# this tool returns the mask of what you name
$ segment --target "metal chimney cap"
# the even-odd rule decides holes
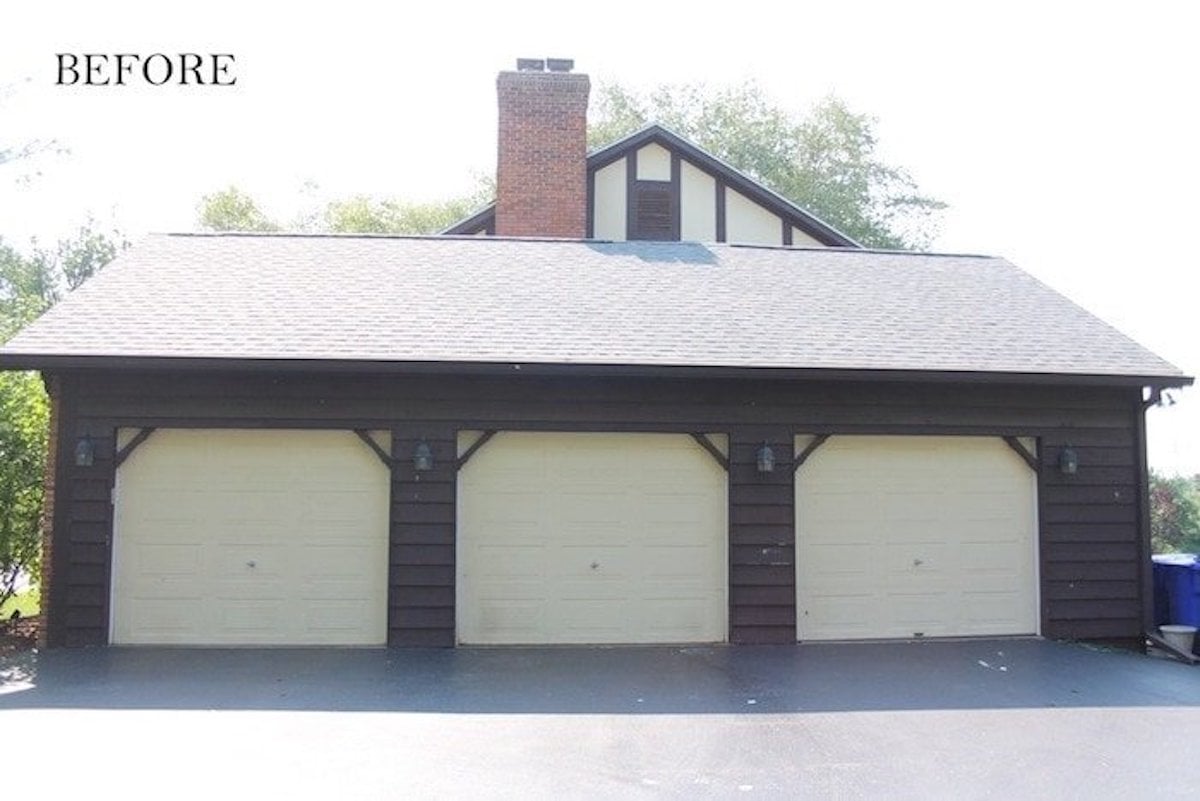
[[[546,65],[545,61],[541,59],[519,58],[517,61],[517,71],[528,71],[541,72],[545,70]]]
[[[573,59],[552,58],[546,58],[546,66],[550,72],[570,72],[574,67],[574,63]]]

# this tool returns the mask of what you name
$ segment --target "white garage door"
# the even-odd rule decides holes
[[[1037,631],[1036,526],[1036,485],[1034,473],[1000,438],[833,436],[796,473],[798,638],[804,640],[941,636],[1032,634]]]
[[[115,507],[111,642],[122,644],[274,644],[373,645],[385,643],[389,482],[388,472],[372,451],[351,432],[306,431],[158,430],[137,448],[117,472]]]
[[[712,642],[726,639],[726,472],[691,438],[685,435],[521,433],[502,432],[477,451],[459,475],[458,635],[460,642],[487,644]],[[474,439],[463,435],[460,451]]]

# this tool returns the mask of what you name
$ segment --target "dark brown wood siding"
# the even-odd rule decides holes
[[[447,425],[400,425],[393,430],[392,515],[390,543],[388,637],[389,645],[449,647],[455,645],[455,584],[456,480],[455,459],[457,454],[456,429]],[[430,446],[434,459],[433,471],[417,472],[413,465],[413,452],[422,441]]]
[[[387,429],[394,433],[389,598],[389,642],[398,645],[450,645],[454,643],[455,555],[455,436],[460,429],[597,431],[724,432],[730,436],[730,639],[735,642],[791,642],[795,636],[795,592],[792,439],[795,434],[945,434],[1038,437],[1043,458],[1039,480],[1042,628],[1047,637],[1137,638],[1143,629],[1144,540],[1139,501],[1139,392],[1135,389],[1038,386],[668,379],[562,376],[409,376],[100,372],[77,371],[63,376],[59,452],[61,480],[55,530],[52,645],[100,644],[107,641],[112,509],[114,431],[121,426]],[[77,437],[88,433],[96,443],[96,465],[76,468],[70,459]],[[423,439],[434,449],[435,469],[418,476],[412,469],[412,449]],[[1064,477],[1057,469],[1058,450],[1069,444],[1079,453],[1079,473]],[[759,474],[754,467],[755,452],[766,442],[778,456],[775,473]]]
[[[794,641],[796,637],[795,530],[793,510],[794,481],[790,465],[794,432],[783,426],[739,426],[731,433],[729,497],[730,611],[730,641],[737,643],[777,643]],[[765,444],[778,456],[776,468],[772,473],[758,473],[757,453]]]

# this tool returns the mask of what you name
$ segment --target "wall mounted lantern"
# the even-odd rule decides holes
[[[414,450],[413,455],[413,467],[418,472],[427,472],[433,470],[434,462],[432,451],[427,442],[421,441]]]
[[[94,441],[88,436],[84,436],[79,439],[75,447],[74,454],[75,466],[88,467],[94,465],[95,451]]]
[[[1078,454],[1072,447],[1066,446],[1060,451],[1058,460],[1060,472],[1064,475],[1075,475],[1078,469]]]
[[[770,473],[774,471],[775,463],[775,457],[772,449],[765,442],[757,452],[756,464],[758,473]]]

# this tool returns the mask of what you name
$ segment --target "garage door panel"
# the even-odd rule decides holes
[[[274,598],[267,598],[260,600],[228,600],[221,608],[217,615],[217,627],[230,642],[239,643],[254,642],[275,643],[281,640],[289,629],[288,622],[289,611],[286,607],[286,601]]]
[[[954,560],[955,549],[943,540],[931,540],[936,534],[923,527],[919,532],[910,532],[908,537],[899,536],[897,531],[883,531],[880,535],[886,539],[881,549],[876,547],[875,560],[883,560],[883,567],[888,575],[927,574],[932,571],[943,569]],[[943,532],[941,537],[952,536],[951,532]]]
[[[858,638],[881,636],[871,632],[868,626],[875,625],[874,616],[872,612],[874,601],[873,597],[861,594],[829,594],[813,602],[809,608],[797,614],[811,639]]]
[[[204,547],[194,543],[161,544],[143,542],[138,542],[135,552],[134,566],[138,574],[148,577],[193,576],[200,572],[204,556]]]
[[[322,524],[322,528],[352,528],[360,519],[363,506],[372,502],[373,494],[349,488],[337,491],[317,491],[306,497],[305,507],[302,511],[303,517]]]
[[[296,571],[305,581],[329,581],[339,579],[357,580],[364,564],[369,564],[375,556],[375,549],[361,544],[356,545],[332,543],[323,537],[317,542],[310,540],[302,544],[291,554],[295,560]]]
[[[205,585],[204,599],[208,602],[234,604],[240,601],[283,600],[289,595],[287,581],[282,572],[277,571],[265,575],[245,576],[211,579]]]
[[[669,435],[504,433],[479,450],[460,474],[458,624],[460,641],[486,643],[583,643],[716,641],[724,639],[725,533],[725,474],[689,436]],[[536,616],[524,623],[515,622],[511,607],[496,607],[516,587],[539,598],[519,611]],[[689,617],[665,608],[677,604],[706,607]],[[495,487],[517,484],[527,490],[518,494],[496,493]],[[510,558],[514,543],[538,548],[522,548],[522,558]],[[474,440],[469,435],[460,439],[460,453]],[[527,521],[521,528],[511,525],[513,518]],[[695,582],[697,570],[706,578]],[[699,627],[692,618],[708,621]]]
[[[544,593],[547,597],[560,599],[564,609],[570,609],[573,604],[597,604],[612,609],[624,605],[628,597],[629,583],[626,578],[617,576],[590,582],[582,587],[574,582],[565,583],[555,587],[551,593]],[[570,620],[572,616],[568,613],[564,618]]]
[[[639,563],[640,570],[645,577],[656,580],[682,579],[688,580],[697,575],[702,575],[710,569],[711,555],[708,549],[700,546],[661,546],[649,545],[641,549]]]
[[[660,641],[678,631],[692,632],[694,637],[701,637],[705,635],[709,627],[708,621],[712,616],[721,614],[721,610],[713,607],[710,602],[705,604],[706,595],[687,598],[664,599],[648,612],[645,621],[650,641]]]
[[[532,633],[544,629],[547,607],[540,594],[527,598],[509,600],[493,599],[480,607],[481,628],[486,635],[483,644],[494,644],[503,643],[513,636]]]
[[[1025,542],[1020,538],[1015,537],[1007,539],[975,540],[967,540],[962,543],[960,551],[961,568],[970,573],[986,573],[998,571],[1015,574],[1023,568],[1022,552]]]
[[[140,604],[130,612],[130,623],[139,630],[152,633],[163,641],[175,644],[187,642],[186,638],[195,631],[195,605],[200,598],[181,597],[154,599],[153,602]]]
[[[321,632],[324,637],[336,637],[352,635],[357,627],[356,621],[371,614],[371,606],[375,603],[375,599],[350,600],[337,597],[332,597],[317,603],[311,603],[306,607],[304,624],[306,629]]]
[[[480,595],[486,595],[489,603],[497,603],[504,606],[513,601],[531,601],[544,602],[547,597],[547,584],[540,575],[523,580],[506,580],[502,581],[482,580],[476,582],[480,588]]]
[[[860,539],[856,541],[836,542],[806,542],[799,563],[800,576],[810,580],[836,574],[862,575],[878,557],[877,546],[873,540]]]
[[[822,639],[1036,633],[1035,477],[999,438],[838,436],[825,443],[796,474],[798,636],[802,639]]]
[[[300,517],[299,511],[288,506],[289,494],[282,490],[246,491],[245,485],[239,485],[237,489],[215,488],[205,496],[197,498],[204,511],[209,511],[216,520],[233,523],[254,523],[271,524],[282,519],[294,519]]]
[[[206,583],[191,576],[163,576],[144,579],[132,582],[128,589],[131,596],[151,604],[163,601],[173,601],[178,600],[193,604],[202,600],[206,594]]]
[[[921,592],[897,587],[890,594],[893,618],[892,623],[900,629],[895,633],[901,636],[910,636],[914,633],[930,634],[933,629],[946,628],[946,624],[954,618],[954,610],[947,607],[951,600],[948,593],[930,592]]]
[[[350,432],[314,431],[192,431],[161,429],[139,446],[118,472],[113,571],[113,643],[256,644],[380,644],[385,640],[389,476],[374,454]],[[353,616],[339,624],[320,622],[339,609],[354,609]],[[166,570],[187,569],[186,581],[165,581]]]
[[[527,530],[521,529],[520,534],[521,540],[511,544],[495,545],[480,545],[476,552],[477,557],[466,574],[477,580],[484,580],[500,577],[507,579],[518,579],[522,577],[541,577],[544,573],[546,545],[541,538],[533,538]]]
[[[962,608],[967,618],[977,622],[989,621],[994,622],[1002,621],[1007,622],[1013,619],[1012,612],[1015,604],[1019,603],[1020,599],[1018,594],[1012,591],[1001,588],[978,587],[964,593],[965,602]]]

